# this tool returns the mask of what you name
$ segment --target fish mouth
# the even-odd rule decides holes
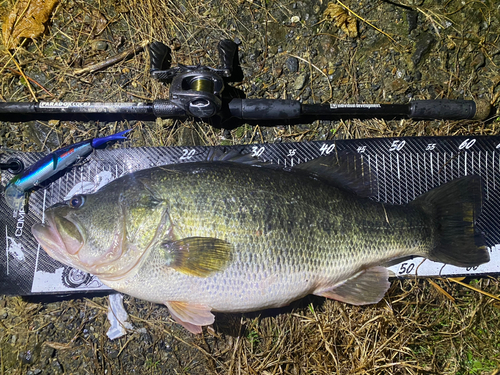
[[[83,230],[77,221],[48,209],[45,213],[46,217],[45,223],[38,223],[33,225],[31,229],[32,234],[49,256],[64,264],[81,269],[96,276],[104,276],[111,279],[121,278],[135,266],[135,262],[120,270],[116,265],[123,253],[124,249],[123,243],[125,235],[124,229],[118,230],[112,237],[111,245],[106,251],[96,253],[92,251],[82,250],[85,244],[85,230]]]
[[[76,256],[85,243],[81,232],[77,224],[61,216],[56,215],[52,212],[46,211],[46,222],[43,224],[39,223],[32,226],[31,230],[33,235],[47,253],[52,257],[66,264],[71,263],[72,256]]]

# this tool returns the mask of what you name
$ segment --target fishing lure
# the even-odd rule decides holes
[[[36,188],[49,183],[51,178],[60,173],[77,162],[84,159],[91,154],[92,150],[111,142],[126,139],[125,134],[132,130],[130,129],[108,136],[84,141],[62,148],[51,153],[30,166],[23,171],[12,178],[7,185],[4,192],[5,201],[10,208],[17,212],[22,208],[24,202],[29,198],[29,194]]]

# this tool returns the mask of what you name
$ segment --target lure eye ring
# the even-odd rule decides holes
[[[78,209],[82,207],[85,202],[85,196],[83,195],[75,195],[68,201],[68,205],[72,208],[74,209]]]

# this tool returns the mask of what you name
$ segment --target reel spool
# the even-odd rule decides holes
[[[195,70],[176,75],[172,81],[170,92],[171,101],[183,108],[191,115],[198,118],[208,118],[213,116],[220,111],[222,105],[221,94],[224,88],[223,79],[217,74],[210,70],[201,67]]]

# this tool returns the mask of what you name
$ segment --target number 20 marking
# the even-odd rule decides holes
[[[178,159],[181,160],[187,160],[191,159],[191,157],[197,152],[193,149],[189,150],[188,149],[184,149],[183,151],[183,155]]]

